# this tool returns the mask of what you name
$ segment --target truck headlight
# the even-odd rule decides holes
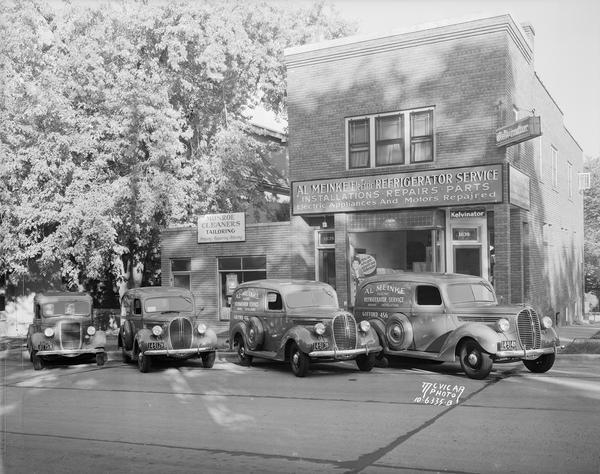
[[[93,326],[89,326],[87,329],[87,333],[89,336],[93,336],[95,334],[96,330],[97,329]]]
[[[44,330],[44,335],[49,338],[54,336],[54,329],[49,327]]]
[[[322,336],[325,332],[326,329],[324,324],[320,322],[318,323],[316,323],[314,327],[314,331],[317,335]]]
[[[496,323],[496,327],[499,332],[506,332],[509,330],[510,324],[508,320],[504,318],[500,318]]]
[[[365,320],[364,320],[359,323],[359,327],[362,332],[365,333],[369,332],[370,328],[371,327],[369,322]]]
[[[204,335],[205,334],[207,330],[207,326],[203,323],[200,323],[197,328],[197,330],[200,335]]]
[[[546,316],[541,319],[541,324],[543,329],[547,329],[552,327],[553,326],[553,322],[551,318],[547,316]]]
[[[162,335],[163,331],[162,327],[158,325],[156,325],[152,327],[152,332],[154,336],[158,336]]]

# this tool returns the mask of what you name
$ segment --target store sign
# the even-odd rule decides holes
[[[454,241],[478,241],[478,228],[452,228],[452,237]]]
[[[509,165],[509,203],[520,207],[526,210],[530,210],[530,178],[525,174],[513,167]]]
[[[486,212],[485,209],[466,209],[458,211],[450,211],[450,218],[455,219],[478,218],[486,216]]]
[[[233,242],[245,241],[245,213],[214,214],[202,215],[198,217],[198,243]]]
[[[292,183],[292,210],[295,215],[306,214],[346,212],[445,206],[467,205],[502,202],[502,165],[474,166],[476,167],[430,170],[405,173],[296,182]]]
[[[541,135],[541,121],[539,116],[531,116],[513,123],[509,125],[496,130],[496,146],[499,147],[513,145]]]

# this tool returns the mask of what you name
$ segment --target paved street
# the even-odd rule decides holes
[[[149,374],[141,374],[134,365],[125,365],[116,357],[100,369],[94,364],[54,365],[36,373],[20,347],[2,352],[2,421],[4,472],[158,472],[438,472],[599,472],[600,460],[597,447],[600,430],[600,356],[574,355],[561,357],[548,374],[530,374],[520,363],[497,366],[489,380],[477,381],[466,378],[456,365],[409,364],[395,360],[386,368],[376,368],[370,373],[359,373],[353,363],[317,365],[306,379],[295,378],[285,365],[258,361],[252,368],[239,367],[222,354],[213,369],[203,369],[199,360],[173,366],[161,365]]]

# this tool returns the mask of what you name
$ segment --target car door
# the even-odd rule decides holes
[[[133,300],[132,311],[131,315],[130,320],[133,326],[135,332],[136,332],[143,328],[143,301],[139,294],[134,294]]]
[[[263,322],[265,333],[265,350],[270,351],[276,351],[279,347],[281,343],[281,338],[285,332],[285,314],[283,300],[281,293],[275,290],[267,290],[266,295],[266,301]]]
[[[442,299],[441,293],[439,287],[433,284],[417,283],[414,289],[414,298],[410,318],[413,329],[413,337],[416,351],[437,352],[442,346],[450,331],[449,317]]]

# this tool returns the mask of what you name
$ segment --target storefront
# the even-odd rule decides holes
[[[333,216],[337,216],[335,228],[315,231],[316,279],[329,282],[342,294],[348,293],[348,305],[353,306],[355,285],[363,278],[371,275],[404,271],[458,272],[493,278],[493,204],[503,202],[503,165],[488,165],[468,168],[449,168],[407,173],[297,182],[292,185],[292,212],[298,216],[321,215],[325,224]],[[335,266],[336,251],[342,253],[338,259],[343,264]]]

